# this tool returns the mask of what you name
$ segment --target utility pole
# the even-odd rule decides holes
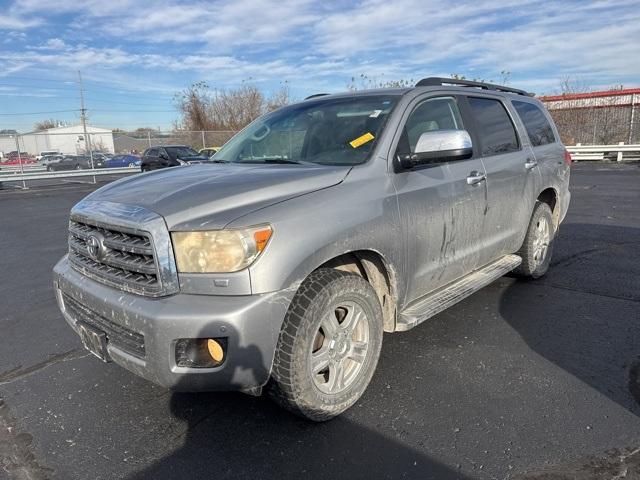
[[[94,169],[94,163],[91,145],[90,139],[87,133],[86,124],[86,110],[84,104],[84,92],[82,79],[81,72],[78,70],[80,92],[81,114],[81,119],[83,127],[85,143],[85,149],[87,149],[89,153],[91,169]],[[95,175],[92,180],[95,184]]]

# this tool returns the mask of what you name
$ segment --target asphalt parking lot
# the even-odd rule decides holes
[[[506,276],[412,331],[385,336],[382,357],[372,384],[355,407],[327,424],[311,424],[282,411],[266,399],[237,394],[178,394],[152,385],[113,364],[103,364],[82,349],[79,338],[68,328],[55,304],[51,282],[51,267],[65,252],[68,209],[96,186],[74,185],[34,188],[28,191],[0,190],[0,478],[35,479],[306,478],[541,479],[640,478],[640,166],[636,165],[577,164],[572,171],[572,204],[556,242],[552,268],[545,278],[529,283]]]

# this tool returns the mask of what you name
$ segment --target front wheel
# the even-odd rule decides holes
[[[550,264],[552,254],[555,231],[553,223],[552,212],[548,204],[540,202],[536,202],[527,232],[522,246],[517,253],[522,259],[522,263],[513,272],[521,277],[538,278],[544,275],[548,269]]]
[[[382,310],[376,293],[368,282],[358,275],[332,269],[319,269],[311,274],[301,285],[287,312],[278,342],[271,379],[268,387],[271,395],[280,405],[296,414],[315,421],[326,421],[345,411],[359,399],[368,385],[376,368],[382,344],[383,328]]]

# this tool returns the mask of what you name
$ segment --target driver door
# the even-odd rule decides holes
[[[406,303],[412,301],[469,273],[478,267],[478,254],[482,247],[482,227],[486,204],[486,181],[477,179],[484,176],[483,165],[478,152],[474,149],[473,155],[470,159],[433,162],[407,169],[400,169],[396,163],[394,182],[397,193],[406,254],[407,290]],[[399,135],[394,160],[413,154],[422,133],[441,130],[466,130],[466,126],[458,104],[458,96],[442,96],[429,98],[422,97],[415,100]]]

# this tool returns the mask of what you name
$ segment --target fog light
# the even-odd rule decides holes
[[[224,351],[222,346],[219,342],[214,339],[207,339],[207,348],[210,355],[213,360],[217,362],[222,363],[224,356]]]
[[[201,338],[199,339],[179,339],[176,344],[176,363],[178,367],[201,368],[209,368],[216,367],[225,362],[227,343],[227,338]]]

